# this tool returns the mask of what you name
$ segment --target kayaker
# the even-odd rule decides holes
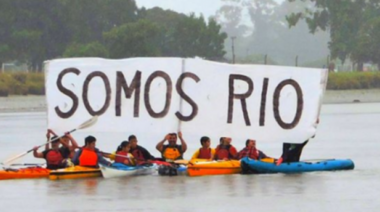
[[[65,136],[61,137],[61,143],[66,143],[67,146],[69,146],[70,153],[68,159],[69,159],[69,163],[71,163],[71,159],[74,157],[75,151],[79,147],[76,141],[72,136],[70,133],[65,133]],[[49,129],[48,130],[47,135],[47,139],[50,140],[50,136],[52,135],[57,137],[57,135],[53,130]],[[49,149],[49,147],[48,142],[46,146],[45,144],[45,150],[48,149]]]
[[[214,159],[217,160],[228,160],[233,159],[236,157],[237,153],[237,151],[235,147],[231,145],[231,143],[232,139],[228,137],[221,137],[220,140],[221,145],[218,145],[215,151],[215,154]]]
[[[115,159],[115,163],[121,163],[129,166],[133,166],[136,165],[136,162],[132,154],[130,152],[129,154],[130,148],[130,142],[126,141],[123,141],[118,147],[116,151]]]
[[[138,141],[136,136],[134,135],[130,135],[128,139],[128,140],[130,144],[130,148],[129,153],[131,153],[136,160],[137,164],[149,162],[155,159],[154,156],[151,155],[149,151],[144,148],[144,147],[137,145]]]
[[[170,133],[165,136],[165,138],[156,145],[156,149],[162,154],[162,158],[166,161],[168,162],[172,162],[179,159],[183,159],[183,155],[186,151],[187,149],[187,145],[185,141],[182,136],[182,132],[178,132],[178,136],[181,142],[181,145],[177,145],[177,134],[175,133]],[[168,141],[169,145],[164,145],[165,141]]]
[[[47,168],[52,170],[56,169],[65,168],[67,165],[66,160],[69,158],[71,150],[73,150],[73,147],[65,140],[61,138],[58,138],[56,135],[51,138],[51,143],[50,140],[50,135],[54,133],[50,130],[49,129],[46,135],[48,142],[45,146],[45,150],[42,152],[38,152],[39,147],[34,147],[33,152],[34,157],[39,158],[43,158],[46,160]],[[72,139],[72,138],[69,133],[66,133],[66,137],[70,139]],[[51,147],[49,147],[49,141],[51,144]],[[60,147],[61,143],[63,145]]]
[[[202,136],[204,137],[201,137],[200,142],[202,147],[195,152],[192,157],[192,159],[207,159],[212,160],[214,157],[215,153],[215,149],[211,148],[210,149],[211,142],[210,138],[206,136]]]
[[[96,145],[96,138],[92,136],[87,136],[85,139],[85,145],[76,152],[73,159],[72,160],[75,165],[78,165],[88,167],[99,167],[98,164],[100,164],[106,166],[110,166],[111,164],[110,162],[105,159],[99,150],[95,147]]]
[[[256,140],[251,139],[247,139],[245,145],[247,146],[241,150],[237,155],[237,159],[241,159],[248,156],[250,158],[255,160],[259,160],[264,158],[268,158],[264,153],[256,148]]]

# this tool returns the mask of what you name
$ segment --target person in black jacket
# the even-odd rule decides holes
[[[130,135],[132,136],[129,136],[128,140],[130,143],[130,151],[129,151],[137,161],[137,164],[141,163],[150,162],[150,161],[155,159],[155,157],[150,154],[150,152],[143,147],[138,145],[137,143],[138,143],[137,137],[134,135]]]

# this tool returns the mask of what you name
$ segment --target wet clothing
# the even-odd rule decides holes
[[[60,147],[60,148],[56,150],[52,149],[46,150],[42,152],[43,156],[44,159],[46,160],[47,168],[48,169],[54,170],[55,169],[65,168],[66,166],[65,159],[67,159],[68,158],[70,154],[70,150],[66,147]]]
[[[267,157],[263,152],[253,147],[246,147],[240,151],[237,155],[237,159],[239,159],[239,160],[245,157],[248,157],[255,160],[259,160]]]
[[[215,160],[223,160],[225,158],[230,159],[234,159],[236,157],[237,153],[237,152],[236,148],[231,145],[218,145],[215,152]]]
[[[155,159],[144,147],[137,145],[137,147],[133,149],[131,147],[129,153],[131,153],[136,160],[140,161],[153,160]]]
[[[182,149],[182,145],[168,146],[170,145],[164,145],[163,147],[162,154],[162,158],[166,161],[174,161],[179,159],[183,159],[182,154],[183,156]]]
[[[211,159],[211,156],[214,155],[215,155],[215,149],[211,148],[206,148],[208,149],[202,148],[199,149],[193,154],[192,159]]]
[[[104,165],[106,166],[110,164],[101,154],[99,150],[96,148],[95,147],[95,151],[90,150],[86,148],[82,147],[76,152],[72,161],[75,165],[81,165],[91,167],[98,167],[98,164]],[[82,158],[82,154],[84,154],[83,156]]]

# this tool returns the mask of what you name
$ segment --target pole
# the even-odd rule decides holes
[[[236,38],[236,36],[232,36],[231,38],[232,44],[232,63],[235,64],[235,58],[234,45],[234,41]]]

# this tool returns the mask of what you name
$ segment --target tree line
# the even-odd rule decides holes
[[[323,0],[287,0],[293,3],[303,1],[309,2],[314,5],[314,10],[305,7],[304,11],[293,13],[287,16],[287,20],[290,26],[294,26],[304,19],[307,24],[312,34],[320,30],[324,31],[329,30],[330,36],[329,48],[332,59],[337,58],[344,63],[348,58],[356,64],[357,70],[363,70],[363,63],[370,62],[376,64],[380,70],[380,0],[333,0],[329,1]]]
[[[66,57],[106,57],[115,59],[119,58],[151,56],[200,57],[212,60],[223,60],[224,52],[224,41],[227,35],[221,31],[221,26],[213,19],[205,20],[203,16],[186,15],[158,8],[148,9],[143,8],[138,9],[134,0],[82,0],[78,1],[66,0],[35,0],[31,1],[17,0],[1,0],[0,5],[0,64],[7,61],[15,61],[27,63],[30,70],[41,70],[43,61],[55,58]]]

